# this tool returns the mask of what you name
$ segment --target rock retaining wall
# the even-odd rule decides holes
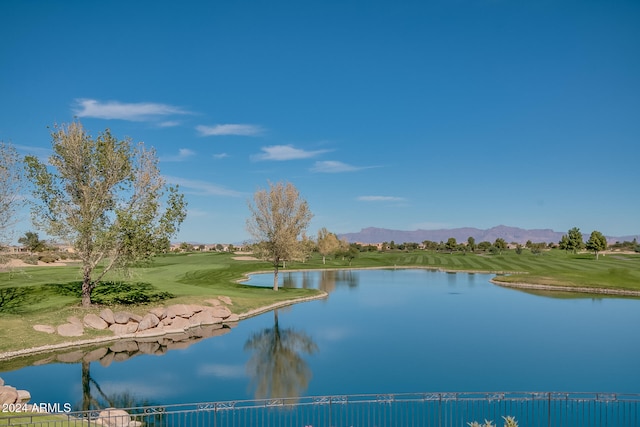
[[[210,305],[186,304],[176,304],[165,307],[155,307],[143,316],[125,311],[114,312],[109,308],[104,309],[98,314],[88,314],[81,320],[75,317],[68,318],[67,322],[56,327],[48,325],[34,325],[34,330],[46,333],[55,333],[67,337],[83,336],[85,328],[100,330],[109,330],[119,337],[147,337],[162,336],[168,334],[178,334],[195,327],[228,323],[239,321],[239,316],[231,312],[229,308],[221,304],[221,300],[215,299],[203,301]],[[231,300],[224,296],[225,303],[231,304]]]

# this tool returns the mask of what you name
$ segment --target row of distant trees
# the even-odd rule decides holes
[[[32,195],[31,212],[34,225],[48,234],[71,244],[81,262],[82,276],[82,304],[89,307],[93,289],[109,271],[147,260],[159,252],[167,252],[171,236],[175,235],[186,216],[186,202],[177,187],[167,186],[158,169],[158,160],[153,149],[148,149],[142,144],[134,144],[128,139],[118,140],[107,130],[95,138],[91,137],[78,121],[68,125],[56,126],[51,133],[53,154],[46,164],[33,155],[21,159],[12,147],[0,143],[0,242],[15,223],[17,209],[24,200],[19,197],[23,185],[28,182]],[[307,237],[306,231],[313,215],[307,203],[291,183],[269,183],[268,188],[258,190],[249,204],[250,215],[245,226],[253,238],[252,248],[256,256],[270,261],[274,269],[274,290],[278,290],[278,269],[291,260],[306,260],[313,251],[318,251],[326,262],[326,256],[338,256],[351,262],[360,251],[374,249],[345,242],[324,228],[319,231],[317,240]],[[492,243],[475,241],[471,236],[464,245],[459,245],[454,237],[439,243],[424,241],[424,248],[450,251],[485,250],[500,253],[508,247],[506,241],[500,238]],[[600,232],[594,231],[588,242],[584,243],[578,229],[574,227],[558,244],[562,249],[576,251],[585,247],[597,254],[606,248],[606,241]],[[37,235],[25,235],[25,244],[36,245]],[[396,248],[392,241],[383,250]],[[542,250],[530,243],[531,250]],[[412,244],[402,244],[407,250]]]

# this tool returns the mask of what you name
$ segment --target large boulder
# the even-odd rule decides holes
[[[71,316],[67,318],[67,322],[73,324],[77,325],[82,327],[83,325],[82,321],[78,318],[74,316]]]
[[[143,317],[139,323],[137,331],[143,331],[152,328],[156,327],[160,322],[160,320],[156,315],[152,313],[149,313]]]
[[[83,320],[84,325],[90,328],[99,330],[103,330],[107,329],[109,325],[104,319],[99,316],[95,314],[87,314]]]
[[[218,299],[228,305],[233,305],[231,298],[227,296],[218,296]]]
[[[19,396],[17,391],[15,388],[8,386],[0,386],[0,405],[11,404],[18,402]]]
[[[125,324],[115,323],[109,326],[109,330],[111,330],[115,335],[120,336],[136,333],[138,327],[138,323],[133,321]]]
[[[30,393],[26,390],[17,390],[18,396],[18,402],[25,403],[30,402],[28,401],[32,398],[31,397]]]
[[[167,307],[167,316],[172,318],[177,317],[190,318],[193,314],[192,310],[189,305],[183,304],[174,304]]]
[[[153,314],[161,320],[167,317],[167,309],[164,307],[154,307],[148,312],[152,314]]]
[[[33,326],[33,328],[35,331],[48,333],[48,334],[52,334],[56,332],[56,328],[52,327],[54,326],[37,324]]]
[[[67,323],[57,326],[57,332],[60,336],[67,337],[71,337],[82,336],[84,332],[83,326],[71,323]]]
[[[188,306],[192,314],[195,314],[201,312],[205,307],[195,304],[193,304]]]
[[[215,317],[225,319],[229,317],[232,313],[228,307],[224,306],[217,306],[213,307],[208,307],[207,310],[209,312]]]
[[[128,427],[131,421],[132,421],[130,415],[126,411],[119,409],[110,408],[103,410],[99,413],[98,418],[104,426],[109,427]]]
[[[212,313],[208,310],[194,314],[190,319],[190,324],[193,326],[206,325],[210,325],[218,323],[221,323],[223,319],[218,317],[214,317]]]
[[[225,319],[225,322],[238,322],[240,319],[238,315],[234,313],[232,313],[229,317]]]
[[[137,315],[133,313],[124,311],[121,311],[114,313],[114,317],[115,323],[121,324],[125,324],[131,321],[140,322],[138,321],[142,320],[142,316]]]
[[[0,376],[0,386],[4,386],[4,381]]]
[[[178,334],[182,333],[189,328],[191,324],[189,320],[181,317],[176,317],[170,325],[163,327],[167,334]]]
[[[99,316],[106,322],[110,325],[115,323],[115,319],[113,311],[109,308],[106,308],[101,311]]]

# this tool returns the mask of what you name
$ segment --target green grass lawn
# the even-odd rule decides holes
[[[602,256],[597,261],[592,254],[572,255],[556,249],[535,255],[525,250],[520,256],[513,251],[505,251],[502,255],[447,253],[417,251],[363,252],[350,263],[341,259],[328,259],[325,266],[318,254],[305,263],[287,263],[287,269],[422,267],[450,270],[510,273],[498,276],[496,280],[539,284],[640,290],[640,255],[617,254]],[[132,269],[130,277],[124,278],[112,274],[109,280],[150,283],[157,292],[169,292],[174,296],[170,300],[143,305],[111,308],[118,310],[123,308],[141,314],[147,312],[153,304],[198,303],[205,299],[223,295],[231,297],[234,304],[232,310],[237,314],[282,301],[318,294],[316,290],[282,288],[277,293],[270,289],[248,286],[236,282],[248,273],[259,271],[272,271],[269,263],[258,261],[237,261],[231,254],[215,253],[196,253],[192,254],[172,254],[156,258],[151,266]],[[82,317],[89,312],[98,313],[103,307],[81,308],[79,297],[62,291],[68,283],[81,280],[79,266],[60,267],[28,267],[0,273],[0,352],[70,341],[70,339],[33,331],[33,324],[60,325],[70,316]],[[110,332],[87,330],[81,339],[110,335]]]

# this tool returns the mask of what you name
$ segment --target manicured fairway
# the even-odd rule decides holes
[[[325,265],[317,254],[306,262],[287,263],[287,269],[359,268],[398,268],[421,267],[448,270],[493,272],[500,274],[495,280],[551,285],[640,290],[640,254],[609,254],[597,260],[592,254],[569,254],[555,249],[536,255],[526,251],[519,255],[512,251],[505,251],[501,255],[449,253],[417,251],[364,252],[351,261],[340,259],[328,259]],[[245,286],[236,282],[250,272],[271,271],[269,263],[258,261],[236,260],[234,255],[218,253],[196,253],[192,254],[174,254],[158,257],[151,266],[133,269],[127,278],[111,275],[110,279],[149,283],[159,292],[169,292],[176,297],[164,303],[196,303],[208,298],[224,295],[233,298],[233,312],[241,313],[278,302],[317,294],[317,290],[281,288],[277,293],[270,289]],[[33,324],[62,324],[70,316],[81,317],[90,312],[97,312],[103,307],[81,308],[79,298],[60,292],[57,286],[80,280],[80,270],[78,265],[62,267],[29,267],[0,273],[0,352],[69,341],[69,338],[33,332]],[[127,310],[140,313],[148,312],[150,305],[126,306]],[[83,339],[106,335],[111,332],[87,331]]]

